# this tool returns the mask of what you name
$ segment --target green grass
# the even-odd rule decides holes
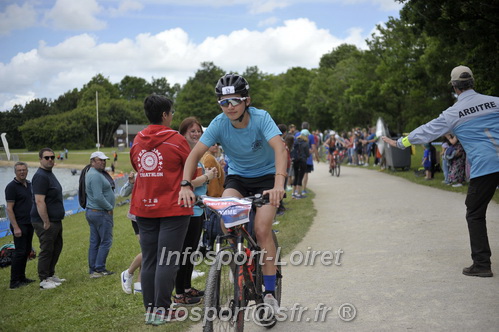
[[[147,331],[156,329],[144,324],[144,309],[141,295],[127,295],[121,290],[120,273],[129,266],[130,262],[141,249],[126,215],[129,205],[124,205],[115,209],[114,224],[114,242],[107,261],[107,268],[116,274],[98,279],[90,279],[88,274],[87,259],[89,228],[83,213],[67,217],[63,221],[63,229],[64,246],[56,271],[57,275],[68,280],[62,285],[53,290],[40,290],[37,282],[15,290],[9,290],[10,266],[0,270],[0,292],[3,306],[0,316],[0,330],[5,331]],[[311,225],[316,214],[312,201],[315,194],[311,193],[307,198],[300,200],[285,199],[285,204],[288,209],[283,216],[278,217],[280,223],[274,228],[280,231],[277,235],[283,254],[290,252],[302,238]],[[177,322],[160,327],[162,331],[186,331],[193,323],[188,319],[184,322]],[[27,263],[27,278],[37,279],[37,259]],[[199,289],[204,289],[206,275],[194,280],[193,286]],[[39,244],[36,234],[33,239],[33,246],[38,252]],[[12,241],[12,236],[0,239],[0,245]],[[196,269],[208,272],[208,266],[201,264]]]
[[[75,151],[69,150],[68,156],[68,160],[56,160],[56,165],[59,166],[72,168],[74,164],[79,166],[78,169],[89,163],[89,159],[92,152],[97,151],[97,149],[91,149],[87,150],[79,150]],[[107,162],[107,166],[110,167],[113,160],[113,151],[117,151],[118,155],[118,160],[115,166],[117,171],[130,172],[132,169],[129,158],[129,149],[119,152],[116,148],[110,147],[108,148],[102,148],[99,150],[103,152],[111,159]],[[29,152],[25,150],[11,150],[11,154],[17,155],[20,161],[38,163],[39,161],[38,152]],[[56,156],[62,151],[54,151]]]

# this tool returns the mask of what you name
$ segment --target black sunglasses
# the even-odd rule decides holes
[[[55,158],[55,156],[45,156],[43,158],[46,160],[50,160],[48,159],[54,160]]]

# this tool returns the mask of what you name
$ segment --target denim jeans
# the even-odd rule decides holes
[[[86,218],[90,227],[90,235],[88,257],[89,269],[89,273],[106,271],[106,260],[112,244],[113,236],[113,216],[106,211],[99,211],[88,209],[86,211]]]

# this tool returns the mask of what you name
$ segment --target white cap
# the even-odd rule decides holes
[[[90,159],[96,158],[103,159],[101,160],[109,159],[109,157],[107,157],[104,153],[100,151],[96,151],[91,154]]]
[[[473,75],[472,72],[469,67],[468,67],[461,65],[454,68],[451,73],[451,80],[449,83],[453,81],[464,81],[468,80],[473,79]]]

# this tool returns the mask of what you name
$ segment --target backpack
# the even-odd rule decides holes
[[[302,140],[296,139],[293,145],[293,147],[290,154],[291,156],[292,161],[306,161],[309,155],[308,146],[308,142]],[[306,149],[305,147],[306,144]]]
[[[86,190],[86,186],[85,181],[86,175],[92,165],[89,164],[83,168],[81,172],[79,180],[78,195],[78,200],[80,205],[84,210],[86,207],[87,199]],[[104,176],[109,182],[111,186],[113,191],[115,190],[115,184],[113,179],[106,170],[102,171],[102,172]]]
[[[90,164],[89,164],[83,168],[80,175],[79,181],[78,194],[78,198],[80,206],[84,209],[86,208],[86,200],[87,202],[86,191],[85,178],[86,174],[90,168]]]
[[[11,265],[12,263],[12,257],[14,253],[15,249],[15,247],[14,243],[7,243],[0,247],[0,268],[3,268]],[[36,251],[32,248],[30,253],[28,257],[29,260],[36,258]]]

